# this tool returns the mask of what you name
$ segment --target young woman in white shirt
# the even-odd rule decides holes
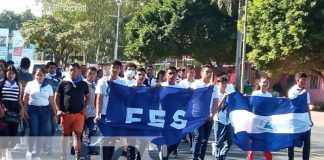
[[[40,68],[36,70],[36,71],[34,80],[27,83],[24,92],[23,104],[24,104],[23,110],[25,111],[28,119],[30,130],[29,149],[26,155],[26,159],[32,159],[32,152],[35,141],[36,143],[36,154],[33,156],[37,158],[35,159],[40,159],[40,153],[42,145],[42,140],[38,137],[45,136],[51,136],[51,128],[52,124],[51,120],[56,121],[56,111],[54,103],[53,90],[45,78],[46,74],[46,70],[44,68]],[[50,117],[53,116],[53,119]]]
[[[252,92],[252,96],[270,97],[272,97],[272,94],[268,92],[269,86],[270,82],[269,84],[269,79],[266,77],[261,77],[258,83],[257,82],[256,90]],[[265,159],[266,160],[272,160],[272,153],[269,151],[263,151],[263,152]],[[248,155],[247,160],[253,160],[253,156],[254,152],[252,151],[248,151]]]

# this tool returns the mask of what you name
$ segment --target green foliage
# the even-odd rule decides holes
[[[235,18],[225,14],[216,7],[213,0],[197,0],[193,1],[187,0],[157,0],[146,6],[136,14],[132,20],[126,25],[126,39],[128,40],[127,47],[125,50],[126,55],[131,58],[149,63],[154,62],[160,59],[168,57],[180,57],[184,55],[189,55],[203,63],[211,63],[211,61],[219,62],[220,66],[225,62],[230,63],[234,61],[235,57],[235,53],[234,49],[235,45],[236,33]]]
[[[29,20],[34,20],[37,18],[31,13],[31,9],[30,11],[29,9],[24,12],[20,14],[17,14],[12,11],[6,11],[6,10],[0,13],[0,28],[7,28],[11,31],[10,32],[14,30],[18,30],[21,28],[22,24],[23,23]]]
[[[278,71],[283,72],[294,72],[300,70],[304,70],[308,71],[315,70],[320,70],[324,69],[324,59],[323,55],[324,37],[324,1],[320,0],[296,0],[292,1],[282,0],[254,0],[249,3],[248,20],[248,26],[247,43],[253,48],[247,55],[250,62],[254,64],[259,68],[266,70],[273,73]]]
[[[55,62],[63,61],[65,64],[67,61],[67,59],[70,53],[76,52],[80,52],[83,46],[87,45],[86,42],[87,37],[86,35],[87,27],[91,26],[91,24],[86,22],[73,25],[65,20],[57,18],[53,16],[44,16],[34,21],[29,21],[23,24],[22,33],[25,38],[25,44],[35,44],[37,50],[45,53],[45,57],[46,56],[52,59],[54,56]]]

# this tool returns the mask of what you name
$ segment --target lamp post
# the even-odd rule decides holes
[[[240,89],[243,94],[244,92],[244,86],[245,66],[246,49],[246,42],[247,26],[247,22],[248,6],[248,0],[245,0],[245,9],[244,18],[245,16],[244,26],[243,43],[242,55],[241,70],[241,80],[240,85],[241,85]]]
[[[120,8],[122,1],[123,0],[116,0],[117,8],[117,21],[116,34],[116,38],[114,52],[114,59],[117,59],[118,49],[118,45],[119,29],[120,13]]]

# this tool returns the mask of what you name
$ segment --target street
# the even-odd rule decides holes
[[[311,145],[311,153],[310,160],[324,160],[324,136],[323,138],[324,132],[324,124],[320,122],[324,116],[324,112],[312,112],[312,115],[314,123],[315,124],[312,130]],[[242,160],[246,159],[246,152],[241,150],[237,146],[233,145],[229,152],[227,159],[230,160]],[[182,160],[191,158],[191,154],[188,143],[180,143],[178,154],[177,158],[169,158],[172,159],[180,159]],[[59,137],[54,141],[53,146],[56,146],[53,153],[50,157],[44,153],[41,156],[42,159],[51,160],[55,160],[59,159],[60,153]],[[12,155],[14,160],[21,160],[25,159],[26,149],[12,151]],[[282,150],[278,152],[273,152],[273,160],[287,160],[287,150]],[[214,142],[214,135],[211,135],[210,138],[205,159],[208,160],[214,159],[211,152],[212,148],[210,144]],[[295,147],[295,156],[296,160],[301,160],[302,154],[302,149]],[[263,158],[262,152],[255,152],[255,160],[262,160]],[[152,159],[158,159],[158,155],[157,150],[149,153]],[[100,159],[99,156],[91,156],[91,159]],[[83,153],[86,153],[86,147],[83,147]],[[69,159],[74,159],[74,156],[69,156]],[[123,159],[122,157],[118,159]]]

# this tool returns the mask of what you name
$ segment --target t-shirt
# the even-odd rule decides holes
[[[173,84],[175,85],[171,85],[167,82],[164,82],[160,84],[162,85],[161,86],[168,87],[179,88],[183,88],[177,83]]]
[[[204,88],[204,87],[208,87],[210,85],[207,83],[203,82],[203,80],[196,80],[194,84],[192,86],[193,89]],[[210,112],[212,112],[213,103],[214,99],[217,99],[218,97],[218,87],[215,85],[214,84],[212,95],[210,106]]]
[[[86,82],[88,81],[84,80],[88,85],[89,88],[90,98],[89,104],[87,110],[87,117],[95,117],[96,113],[95,106],[95,93],[96,85],[93,81],[92,83],[90,82]]]
[[[95,93],[97,94],[101,94],[103,95],[102,110],[101,114],[104,115],[106,115],[106,113],[108,105],[109,95],[110,89],[108,85],[108,83],[107,83],[110,78],[111,77],[104,77],[100,79],[99,78],[96,88]],[[118,84],[126,86],[126,82],[119,77],[116,79],[112,81],[116,83]]]
[[[189,82],[188,79],[185,79],[181,81],[180,80],[179,85],[183,88],[192,88],[192,87],[195,82],[195,79],[193,82]]]
[[[124,82],[125,80],[126,86],[134,86],[132,85],[136,84],[136,80],[134,79],[130,80],[126,78],[123,78]]]
[[[48,73],[46,74],[46,78],[48,81],[48,83],[52,86],[54,93],[57,89],[59,84],[62,79],[58,76],[55,74],[52,75]]]
[[[53,90],[51,86],[51,85],[48,84],[42,87],[42,84],[39,84],[38,81],[35,80],[28,82],[25,88],[24,93],[30,94],[28,103],[29,105],[40,106],[48,106],[49,104],[49,99],[48,101],[49,96],[53,96]]]
[[[299,95],[303,94],[303,89],[301,89],[297,84],[295,85],[291,88],[289,89],[288,94],[288,98],[293,99],[297,97]],[[310,96],[308,91],[307,93],[307,101],[309,105],[310,103]]]
[[[224,110],[220,110],[214,117],[214,120],[216,120],[225,125],[229,124],[230,123],[227,110],[225,108]],[[227,84],[225,91],[225,93],[230,94],[236,91],[234,90],[236,89],[231,88],[234,86],[228,85]],[[218,99],[219,103],[224,97],[226,95],[222,93],[221,94],[218,90]],[[220,105],[219,107],[221,107]]]
[[[64,80],[60,82],[60,83],[57,90],[58,93],[61,94],[60,105],[60,110],[64,112],[75,113],[80,113],[83,109],[85,106],[84,96],[88,94],[89,92],[89,88],[87,83],[83,81],[78,82],[73,84],[73,83],[69,81]]]
[[[272,94],[267,91],[264,93],[260,90],[255,90],[257,91],[253,91],[251,95],[252,96],[268,97],[272,97]]]

